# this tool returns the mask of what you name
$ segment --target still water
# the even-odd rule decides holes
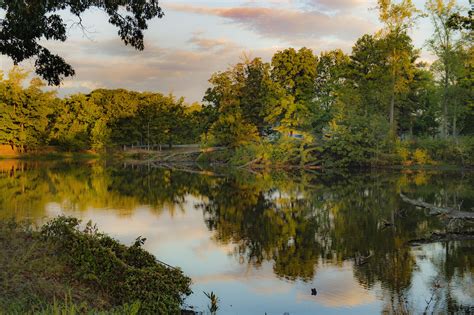
[[[204,312],[208,303],[203,291],[216,293],[220,300],[220,314],[385,314],[454,313],[474,313],[474,243],[470,241],[437,243],[409,246],[408,241],[446,230],[446,221],[428,216],[425,211],[404,203],[399,197],[400,193],[442,206],[457,206],[469,212],[474,206],[474,173],[445,171],[377,172],[348,174],[275,172],[260,174],[243,171],[192,172],[154,168],[143,166],[108,165],[104,162],[24,162],[0,160],[0,219],[15,217],[40,222],[60,214],[72,215],[95,222],[101,230],[127,244],[131,244],[138,235],[146,238],[145,248],[165,263],[181,267],[186,274],[192,277],[194,294],[187,299],[187,303]]]

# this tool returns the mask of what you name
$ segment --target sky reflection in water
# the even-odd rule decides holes
[[[1,218],[10,217],[39,219],[65,213],[96,222],[100,229],[129,245],[140,235],[147,238],[145,248],[170,265],[180,266],[192,278],[194,294],[186,301],[204,311],[207,301],[201,291],[215,291],[220,298],[222,314],[314,314],[336,314],[345,313],[354,314],[422,312],[433,295],[428,311],[442,312],[474,306],[473,272],[473,242],[424,245],[410,248],[405,242],[445,228],[440,220],[428,217],[423,212],[403,203],[397,195],[400,191],[439,205],[461,204],[464,209],[470,209],[474,204],[473,174],[426,172],[357,174],[351,176],[320,174],[259,174],[239,173],[211,176],[144,168],[135,169],[107,166],[101,163],[75,164],[0,161],[0,194]],[[357,266],[357,258],[371,255],[367,263]],[[383,222],[393,222],[395,227],[385,227]],[[319,291],[317,296],[310,295],[313,287]],[[435,282],[441,287],[433,290]]]

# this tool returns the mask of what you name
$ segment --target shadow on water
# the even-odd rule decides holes
[[[62,212],[79,212],[91,209],[109,209],[124,217],[131,216],[138,207],[146,204],[157,217],[167,212],[171,217],[190,210],[186,208],[188,196],[196,197],[193,211],[200,211],[214,244],[231,248],[231,254],[240,265],[246,265],[258,270],[265,264],[271,264],[274,276],[282,281],[310,283],[317,279],[320,268],[350,264],[353,278],[366,290],[378,291],[377,298],[382,302],[378,312],[401,314],[424,312],[473,312],[473,293],[474,243],[470,241],[436,243],[413,247],[406,244],[410,241],[436,232],[444,232],[447,227],[446,222],[402,201],[399,196],[400,192],[440,206],[457,207],[469,212],[474,206],[474,174],[436,171],[376,172],[348,174],[299,172],[293,173],[273,172],[258,174],[243,171],[227,172],[224,177],[144,167],[105,166],[104,162],[77,163],[0,161],[0,218],[41,219],[51,214],[45,211],[51,203],[59,204]]]

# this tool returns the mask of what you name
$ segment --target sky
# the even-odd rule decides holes
[[[145,51],[138,51],[124,45],[117,35],[117,28],[107,23],[108,16],[97,8],[86,11],[83,17],[84,31],[77,27],[71,27],[68,32],[69,37],[66,42],[42,41],[44,45],[63,57],[76,69],[76,76],[66,79],[58,90],[60,97],[79,92],[88,92],[97,88],[125,88],[130,90],[160,92],[165,94],[172,93],[179,97],[183,96],[189,102],[201,101],[212,73],[223,70],[239,61],[243,54],[253,57],[261,57],[267,62],[275,52],[290,47],[298,48],[309,47],[316,53],[339,48],[349,54],[356,39],[367,33],[372,34],[380,27],[375,0],[220,0],[215,1],[165,0],[159,2],[165,13],[164,18],[151,20],[145,35]],[[422,48],[421,59],[428,61],[434,59],[423,45],[432,32],[429,18],[420,19],[411,34],[417,48]],[[13,63],[5,56],[0,56],[0,69],[7,73]],[[71,25],[78,19],[64,11],[64,20]],[[20,65],[28,70],[32,70],[34,61],[28,60]],[[413,0],[418,9],[424,9],[424,0]],[[469,0],[458,0],[458,4],[467,7]]]

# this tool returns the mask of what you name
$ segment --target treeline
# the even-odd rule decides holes
[[[244,56],[239,63],[225,71],[214,74],[210,80],[211,85],[203,99],[219,111],[217,118],[206,135],[207,143],[214,145],[223,145],[235,148],[232,154],[211,157],[240,164],[250,163],[291,164],[338,166],[411,163],[426,164],[434,159],[463,163],[473,163],[474,143],[472,136],[474,131],[473,72],[474,60],[472,11],[466,18],[453,1],[428,1],[426,5],[427,12],[435,27],[435,32],[427,43],[436,60],[430,65],[419,60],[419,50],[414,47],[409,32],[420,13],[409,0],[397,4],[379,0],[380,19],[385,27],[373,35],[364,35],[356,41],[349,56],[340,50],[326,51],[317,56],[308,48],[297,50],[291,48],[277,52],[269,64],[258,58],[252,59]]]
[[[121,89],[115,90],[97,89],[88,94],[76,94],[63,99],[57,97],[54,92],[44,92],[42,89],[44,85],[38,78],[34,78],[26,88],[23,83],[29,74],[15,66],[9,73],[7,78],[0,77],[0,144],[8,144],[19,151],[24,152],[48,145],[56,146],[61,149],[70,151],[87,150],[103,151],[107,148],[136,145],[148,146],[154,144],[164,144],[168,145],[199,142],[200,136],[206,128],[208,115],[199,104],[186,104],[183,98],[178,99],[172,95],[145,92],[141,93]]]
[[[425,13],[418,11],[409,0],[394,3],[380,0],[378,9],[383,28],[374,34],[367,34],[358,39],[349,55],[338,49],[316,55],[308,48],[295,49],[291,48],[277,52],[269,62],[244,56],[236,65],[211,76],[202,104],[186,105],[183,99],[156,93],[101,89],[60,99],[52,92],[43,92],[41,80],[33,79],[27,88],[22,83],[27,74],[15,67],[6,79],[0,79],[0,144],[8,144],[22,151],[43,145],[54,145],[67,150],[91,149],[101,151],[119,146],[198,143],[229,148],[203,155],[201,159],[242,165],[309,166],[345,167],[387,164],[425,164],[440,160],[461,165],[474,164],[474,59],[472,10],[466,17],[455,1],[428,0]],[[415,48],[409,33],[418,17],[427,14],[433,22],[435,32],[425,41],[436,60],[430,64],[419,60],[420,50]]]

